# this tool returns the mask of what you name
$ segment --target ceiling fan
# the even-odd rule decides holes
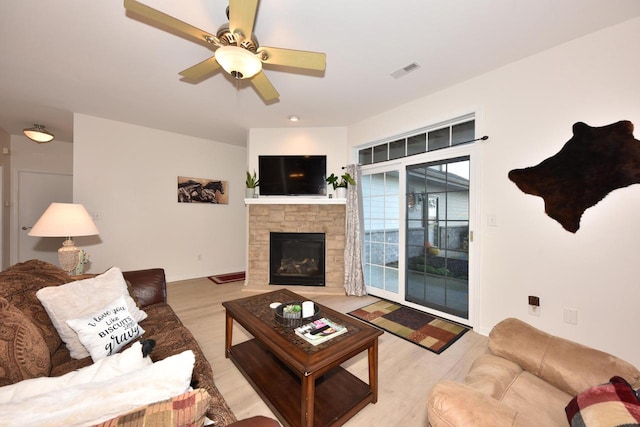
[[[236,79],[248,79],[266,103],[278,99],[279,94],[262,69],[263,65],[273,65],[319,71],[325,71],[326,57],[324,53],[260,46],[253,32],[253,28],[259,0],[229,0],[227,11],[229,23],[221,26],[215,35],[209,33],[134,0],[123,0],[126,10],[144,17],[150,21],[168,28],[193,41],[200,43],[205,42],[216,53],[211,57],[178,73],[187,80],[198,81],[217,71],[221,68]]]

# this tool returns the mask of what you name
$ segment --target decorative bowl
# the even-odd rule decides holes
[[[288,313],[284,312],[284,308],[291,305],[297,305],[302,307],[302,302],[287,302],[279,305],[274,311],[274,316],[277,323],[283,326],[290,327],[297,327],[317,319],[320,318],[320,307],[314,303],[314,314],[309,317],[302,317],[302,313],[300,310],[296,313]]]

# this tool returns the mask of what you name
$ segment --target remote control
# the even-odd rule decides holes
[[[330,328],[330,326],[328,325],[326,325],[320,328],[310,332],[311,335],[315,335],[320,333]]]

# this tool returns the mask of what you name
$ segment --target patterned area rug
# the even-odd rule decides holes
[[[239,281],[245,279],[245,271],[241,272],[231,273],[221,275],[209,276],[208,279],[217,284],[222,284]]]
[[[390,301],[382,300],[347,313],[353,316],[433,352],[439,354],[450,346],[471,328],[467,327]]]

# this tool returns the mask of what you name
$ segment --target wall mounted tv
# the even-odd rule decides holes
[[[292,195],[301,196],[305,195],[314,196],[326,195],[326,156],[322,155],[270,155],[266,156],[259,156],[259,194],[267,196],[287,196]]]

